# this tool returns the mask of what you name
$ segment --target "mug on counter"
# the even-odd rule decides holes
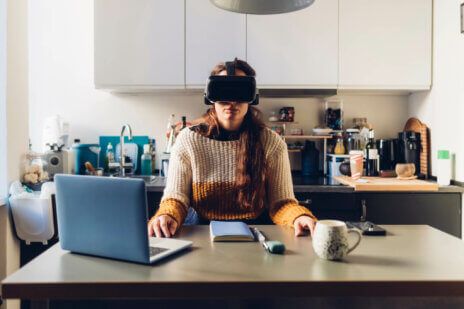
[[[348,229],[346,225],[343,221],[333,220],[319,220],[316,225],[314,235],[312,241],[313,249],[320,258],[330,260],[341,260],[358,246],[361,240],[362,236],[360,231],[356,229]],[[356,234],[358,238],[354,245],[349,248],[348,239],[348,234],[351,233]]]

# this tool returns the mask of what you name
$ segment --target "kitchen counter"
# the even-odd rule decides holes
[[[256,242],[214,243],[210,241],[209,226],[187,226],[182,228],[179,238],[194,241],[191,249],[151,266],[142,265],[70,253],[61,249],[57,244],[2,281],[2,298],[7,299],[16,298],[38,300],[55,299],[148,298],[227,298],[231,299],[261,297],[271,298],[302,297],[360,297],[364,296],[377,297],[460,297],[464,296],[464,243],[459,239],[426,225],[384,225],[388,235],[384,237],[363,237],[359,246],[342,262],[333,262],[319,259],[313,251],[310,237],[295,237],[291,228],[272,225],[259,227],[271,239],[279,240],[285,243],[287,250],[284,255],[273,255],[267,252]]]
[[[312,193],[310,192],[331,193],[329,192],[338,193],[350,193],[355,192],[353,188],[348,186],[343,185],[333,180],[329,177],[306,177],[295,175],[293,175],[294,192],[305,192]],[[166,177],[156,177],[153,181],[147,183],[147,192],[163,192],[166,184]],[[452,185],[448,186],[439,187],[439,190],[434,192],[425,192],[428,193],[464,193],[464,187]]]

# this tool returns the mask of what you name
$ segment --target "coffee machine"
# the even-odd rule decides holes
[[[399,132],[398,136],[399,144],[399,163],[415,163],[416,175],[420,174],[420,162],[421,140],[420,134],[412,131],[405,131],[403,132]]]

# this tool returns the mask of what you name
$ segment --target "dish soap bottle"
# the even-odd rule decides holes
[[[107,146],[105,160],[105,172],[109,172],[110,170],[110,164],[115,162],[114,157],[114,151],[111,142],[109,142]]]
[[[114,152],[113,147],[110,141],[107,146],[106,155],[106,156],[108,163],[113,163],[115,162],[114,157]]]
[[[150,149],[150,144],[147,144],[143,146],[143,149],[144,151],[141,157],[141,174],[144,175],[151,175],[152,173],[152,157]]]

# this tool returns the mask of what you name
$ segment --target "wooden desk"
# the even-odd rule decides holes
[[[192,249],[151,266],[141,265],[69,253],[60,249],[59,243],[2,281],[2,297],[6,299],[14,298],[43,300],[48,299],[149,298],[171,298],[175,299],[190,298],[240,298],[267,297],[271,298],[292,297],[363,296],[409,296],[436,297],[441,296],[464,297],[464,242],[428,226],[387,226],[388,235],[384,237],[364,237],[359,247],[343,262],[331,262],[317,258],[311,246],[311,237],[294,238],[292,229],[275,226],[259,226],[269,238],[283,241],[287,247],[286,255],[274,255],[266,253],[259,243],[211,243],[208,226],[184,227],[179,237],[192,240],[194,244]]]

